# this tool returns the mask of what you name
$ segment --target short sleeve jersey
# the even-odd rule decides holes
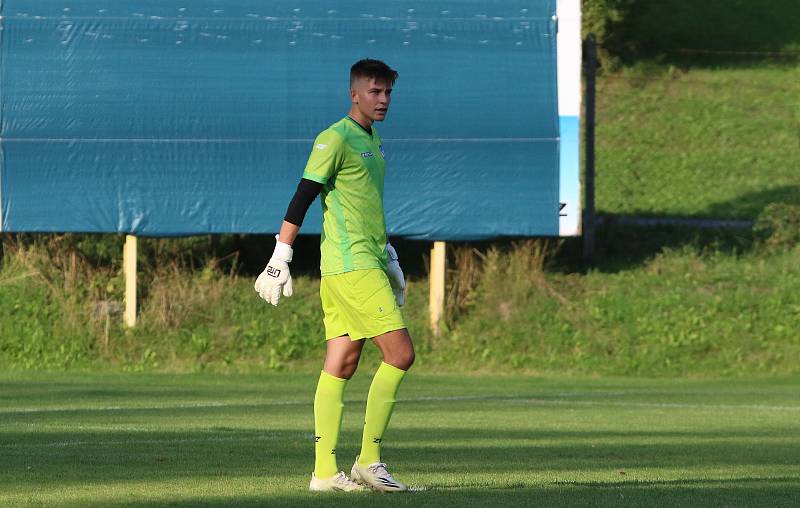
[[[383,202],[385,163],[380,136],[373,125],[371,134],[348,116],[332,125],[317,136],[302,177],[323,184],[321,199],[323,215],[323,229],[321,237],[321,276],[372,268],[386,269],[387,260],[386,247],[386,231]]]

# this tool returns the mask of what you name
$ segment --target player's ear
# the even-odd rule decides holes
[[[350,90],[350,94],[352,103],[356,104],[358,103],[357,96],[357,92],[354,86],[351,86]]]

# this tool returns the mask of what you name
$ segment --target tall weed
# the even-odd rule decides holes
[[[469,245],[457,245],[449,249],[448,262],[451,268],[447,272],[447,283],[445,305],[446,323],[452,327],[458,319],[473,308],[481,294],[491,294],[498,291],[502,293],[498,311],[502,319],[507,319],[513,307],[513,299],[527,296],[531,287],[543,285],[544,280],[543,276],[546,266],[558,249],[559,242],[553,240],[540,238],[523,240],[512,243],[510,247],[503,248],[493,245],[483,251]]]

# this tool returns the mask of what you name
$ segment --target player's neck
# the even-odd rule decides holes
[[[356,107],[352,107],[348,115],[351,119],[360,125],[363,129],[371,134],[372,128],[373,120],[367,117],[360,112]]]

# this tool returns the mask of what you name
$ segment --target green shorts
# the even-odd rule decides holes
[[[326,340],[349,334],[351,341],[374,337],[390,331],[406,328],[402,314],[397,304],[386,273],[380,269],[366,269],[321,277],[320,294],[323,309]]]

